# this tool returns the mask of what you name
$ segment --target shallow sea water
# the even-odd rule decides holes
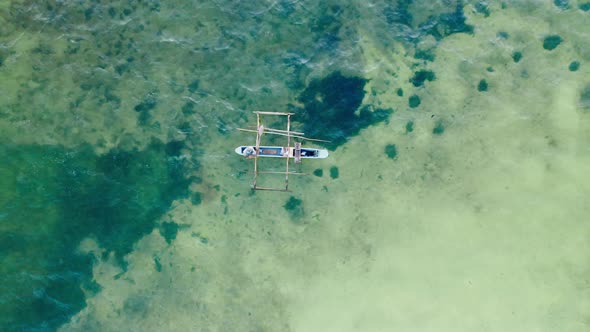
[[[587,331],[590,327],[590,208],[586,200],[590,192],[590,1],[294,1],[0,1],[0,328],[9,331],[125,331]],[[234,129],[253,125],[255,110],[296,112],[294,128],[314,137],[331,139],[329,159],[305,162],[296,168],[310,176],[290,178],[291,193],[251,192],[251,164],[232,151],[254,138]],[[280,186],[282,178],[264,177],[264,184]],[[261,166],[279,170],[283,165],[264,160]],[[268,125],[279,127],[285,123],[269,119]],[[281,138],[267,138],[269,143],[281,144]]]

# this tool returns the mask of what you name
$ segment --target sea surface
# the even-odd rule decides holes
[[[310,1],[306,0],[100,1],[0,0],[0,331],[520,331],[590,331],[590,2],[586,0],[390,0]],[[251,191],[253,163],[232,152],[236,146],[254,144],[254,135],[236,129],[256,126],[255,111],[294,112],[292,129],[330,143],[305,141],[304,145],[329,149],[330,158],[290,166],[308,176],[290,176],[288,193]],[[266,173],[258,177],[258,185],[284,186],[284,177]],[[284,171],[284,161],[260,160],[259,169]],[[284,130],[285,118],[264,116],[265,126]],[[285,137],[264,135],[265,144],[285,145]]]

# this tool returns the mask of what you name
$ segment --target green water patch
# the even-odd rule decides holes
[[[580,62],[578,61],[573,61],[569,64],[568,69],[572,72],[574,72],[578,70],[580,66]]]
[[[334,166],[332,166],[329,171],[330,173],[330,177],[333,179],[337,179],[339,176],[339,171],[338,167]]]
[[[437,78],[434,72],[429,70],[420,70],[416,72],[415,72],[413,77],[408,80],[416,87],[418,87],[423,86],[425,81],[433,81]]]
[[[396,158],[398,153],[397,148],[395,144],[389,144],[385,146],[384,151],[388,158],[393,159],[395,159]]]
[[[520,61],[522,58],[522,53],[518,51],[515,51],[514,53],[513,51],[512,58],[515,63],[521,62]]]
[[[323,169],[316,169],[313,171],[313,175],[318,177],[322,177],[323,175]]]
[[[408,100],[408,104],[410,108],[416,108],[421,104],[421,100],[419,96],[415,94],[411,96],[410,96]]]
[[[378,109],[372,110],[368,107],[359,108],[365,94],[364,87],[367,80],[357,77],[346,77],[339,72],[335,72],[322,79],[313,80],[300,95],[298,99],[304,106],[303,110],[295,108],[295,112],[302,114],[296,118],[303,123],[303,131],[309,137],[322,139],[330,141],[329,143],[318,143],[332,150],[345,143],[349,138],[358,134],[360,130],[374,124],[387,120],[394,110],[389,109]]]
[[[558,35],[550,35],[543,38],[543,48],[550,51],[553,50],[559,46],[563,41],[563,39]]]
[[[155,141],[142,151],[124,151],[115,149],[102,156],[95,155],[91,147],[86,146],[73,150],[52,146],[24,145],[0,145],[0,237],[0,256],[2,260],[0,267],[0,325],[9,330],[54,330],[86,305],[83,289],[92,294],[101,289],[92,279],[94,256],[81,254],[77,250],[81,240],[91,238],[107,252],[113,252],[124,269],[125,265],[123,257],[131,251],[136,241],[153,230],[158,220],[170,207],[173,200],[187,196],[190,180],[184,176],[184,161],[179,157],[179,143],[165,144]]]
[[[578,8],[579,6],[579,9],[585,12],[590,11],[590,2],[587,2],[583,3],[579,3]]]

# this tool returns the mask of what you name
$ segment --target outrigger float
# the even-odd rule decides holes
[[[329,141],[304,137],[304,133],[290,130],[291,122],[291,116],[295,113],[277,112],[254,112],[257,116],[257,130],[251,129],[236,128],[241,131],[256,133],[256,138],[255,145],[251,146],[240,146],[235,149],[236,153],[241,155],[248,159],[254,159],[254,177],[252,186],[252,190],[288,191],[289,184],[288,179],[289,175],[307,175],[304,173],[295,172],[289,170],[289,163],[292,158],[295,163],[301,163],[302,159],[320,159],[327,158],[329,154],[327,150],[323,149],[309,148],[303,148],[300,142],[295,142],[291,147],[291,138],[295,139],[325,142]],[[262,171],[258,169],[258,157],[284,158],[286,164],[284,172],[272,171]],[[285,174],[285,188],[263,187],[257,185],[258,174]],[[287,116],[287,125],[286,130],[282,130],[267,128],[261,123],[261,115],[283,116]],[[287,146],[265,146],[261,145],[261,138],[265,133],[287,137]]]

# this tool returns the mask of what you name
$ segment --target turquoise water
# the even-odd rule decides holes
[[[0,1],[0,328],[9,331],[97,330],[292,331],[586,331],[590,325],[588,225],[590,111],[590,2],[584,1],[201,1],[179,2],[141,1]],[[256,110],[295,112],[293,128],[329,141],[330,159],[296,166],[310,176],[290,178],[291,194],[250,192],[250,164],[232,151],[254,138],[234,130],[254,125]],[[277,170],[284,166],[265,161],[261,167]],[[264,178],[267,184],[281,184],[283,179]],[[272,127],[284,126],[284,122],[268,120]],[[279,145],[281,138],[265,138]]]

